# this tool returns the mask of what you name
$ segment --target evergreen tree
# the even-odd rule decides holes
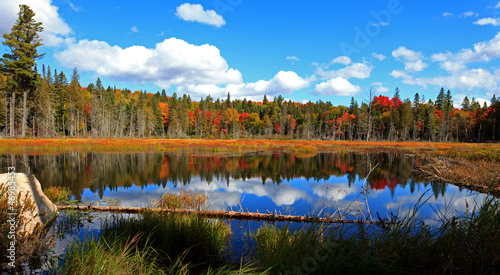
[[[462,109],[462,110],[466,111],[470,111],[471,108],[470,103],[470,102],[467,96],[466,95],[461,105]]]
[[[22,93],[23,97],[22,130],[22,136],[24,137],[26,133],[27,124],[27,102],[28,92],[34,91],[37,73],[35,69],[36,64],[35,60],[43,56],[45,54],[39,54],[37,48],[43,45],[39,36],[39,32],[43,31],[42,23],[38,22],[34,19],[35,13],[26,5],[20,5],[20,11],[15,24],[11,29],[11,33],[2,35],[5,40],[2,44],[6,45],[11,52],[4,54],[0,60],[2,64],[1,69],[9,78],[9,83],[11,96],[10,107],[10,136],[14,136],[14,134],[16,92]]]

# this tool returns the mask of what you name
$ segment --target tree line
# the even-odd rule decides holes
[[[38,33],[43,30],[41,23],[35,21],[33,12],[25,5],[21,5],[18,18],[10,33],[4,35],[4,44],[11,50],[1,58],[0,89],[0,135],[6,137],[55,137],[132,138],[155,137],[182,138],[271,138],[343,140],[438,141],[492,141],[499,140],[500,104],[493,95],[490,106],[480,104],[472,98],[465,97],[459,109],[454,107],[450,90],[442,88],[434,101],[415,94],[413,101],[399,98],[400,90],[396,88],[393,98],[383,95],[376,96],[371,90],[366,94],[367,99],[359,104],[353,97],[349,106],[335,105],[330,101],[300,103],[286,100],[280,95],[269,100],[265,95],[260,103],[245,99],[220,98],[214,99],[209,95],[194,102],[188,94],[178,95],[167,95],[165,90],[154,93],[109,87],[105,88],[100,79],[86,87],[80,85],[78,72],[76,67],[69,78],[64,73],[44,66],[39,70],[35,61],[44,55],[37,52],[37,48],[42,45]]]

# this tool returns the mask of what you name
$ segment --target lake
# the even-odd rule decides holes
[[[269,212],[296,215],[314,215],[340,217],[351,219],[369,220],[370,212],[374,219],[387,217],[392,213],[401,215],[421,199],[429,201],[420,210],[430,224],[438,224],[441,217],[463,213],[475,201],[480,202],[485,195],[470,191],[448,184],[431,182],[420,176],[415,170],[424,160],[416,156],[384,153],[370,154],[340,153],[322,153],[300,156],[280,152],[268,153],[253,153],[229,156],[189,155],[178,153],[106,153],[73,152],[64,154],[44,155],[3,155],[0,160],[0,169],[6,173],[8,165],[15,165],[17,172],[31,172],[38,178],[44,188],[51,186],[63,186],[70,189],[76,200],[83,204],[105,205],[118,203],[122,206],[149,206],[152,199],[157,200],[167,192],[177,193],[181,188],[208,195],[208,209],[258,212],[263,213]],[[233,221],[233,238],[240,238],[245,233],[256,229],[262,223]],[[90,221],[87,229],[97,230],[97,223]]]

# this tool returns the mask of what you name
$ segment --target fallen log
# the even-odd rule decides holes
[[[320,217],[298,216],[286,215],[271,213],[262,213],[242,212],[228,211],[206,210],[180,209],[166,209],[143,207],[130,207],[108,206],[96,206],[88,205],[84,206],[74,205],[69,205],[67,206],[57,206],[59,210],[77,210],[98,211],[109,212],[132,213],[140,213],[146,210],[146,209],[153,212],[174,213],[179,214],[198,214],[204,216],[213,218],[245,220],[264,221],[282,221],[293,222],[310,223],[314,222],[321,223],[372,224],[377,224],[377,222],[354,220],[336,219]]]

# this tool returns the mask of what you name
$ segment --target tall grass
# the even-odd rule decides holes
[[[152,248],[147,246],[148,238],[141,247],[138,241],[142,239],[140,235],[125,238],[117,234],[111,234],[104,238],[96,239],[89,237],[83,240],[71,244],[65,257],[57,268],[50,272],[54,274],[137,274],[165,274],[165,272],[157,267],[155,261],[155,252]]]
[[[354,226],[348,227],[344,226],[330,227],[315,225],[293,230],[286,226],[279,228],[274,225],[263,226],[254,234],[255,246],[254,256],[264,268],[271,268],[271,273],[298,272],[313,274],[378,273],[445,274],[449,273],[480,274],[500,274],[500,208],[500,201],[490,197],[479,206],[460,216],[444,219],[439,227],[432,227],[426,224],[424,219],[416,214],[418,210],[427,201],[421,201],[405,215],[400,218],[393,216],[376,227]]]
[[[222,253],[226,247],[229,233],[227,225],[221,222],[209,220],[195,215],[164,215],[147,212],[143,216],[131,217],[115,216],[102,224],[102,234],[97,238],[88,237],[71,245],[66,255],[57,268],[50,272],[57,274],[197,274],[260,274],[259,270],[249,263],[241,266],[225,261],[222,257]]]
[[[182,255],[185,263],[190,263],[199,267],[217,266],[222,263],[225,249],[229,241],[229,237],[231,233],[229,225],[221,221],[215,220],[209,220],[196,215],[160,214],[145,211],[141,216],[126,218],[122,216],[116,216],[104,222],[102,236],[105,238],[110,235],[115,234],[124,234],[128,236],[133,236],[137,234],[146,234],[150,242],[147,244],[157,251],[159,255],[158,259],[158,263],[165,267],[169,266],[178,258]],[[145,245],[145,238],[138,240],[139,245]]]

